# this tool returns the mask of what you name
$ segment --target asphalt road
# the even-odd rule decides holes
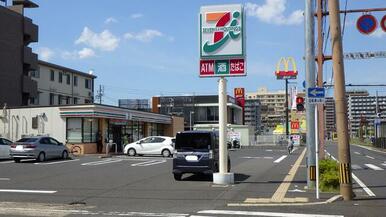
[[[226,186],[213,185],[210,177],[191,175],[184,175],[182,181],[175,181],[171,173],[172,165],[172,159],[159,157],[139,157],[115,156],[111,158],[100,158],[96,156],[86,156],[64,161],[62,160],[39,163],[32,161],[27,161],[17,164],[10,161],[0,161],[0,215],[7,216],[125,216],[258,216],[314,216],[318,215],[351,216],[381,216],[386,210],[381,206],[374,210],[366,212],[368,201],[340,202],[318,205],[280,206],[256,206],[253,202],[244,207],[246,199],[270,199],[282,184],[304,149],[300,147],[289,156],[284,147],[261,147],[257,148],[230,151],[232,166],[231,172],[235,172],[235,184]],[[334,194],[322,194],[322,200],[314,200],[314,190],[304,190],[306,174],[304,158],[300,163],[297,173],[289,183],[288,190],[285,195],[286,198],[305,198],[310,202],[326,201]],[[385,202],[384,193],[385,174],[383,169],[383,174],[378,175],[383,179],[383,185],[379,182],[370,183],[370,180],[363,179],[365,183],[370,185],[376,196],[371,198],[378,204]],[[365,176],[371,170],[363,170]],[[358,177],[362,177],[358,170]],[[366,213],[371,215],[358,215]]]

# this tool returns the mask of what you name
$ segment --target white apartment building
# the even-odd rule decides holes
[[[246,100],[255,99],[260,100],[261,106],[261,123],[263,127],[268,128],[274,128],[278,124],[285,122],[285,90],[273,91],[269,91],[264,87],[259,89],[255,92],[246,93]]]
[[[37,71],[31,71],[31,78],[37,82],[38,90],[38,97],[30,98],[29,105],[38,106],[58,105],[81,104],[93,103],[94,89],[94,80],[96,76],[58,65],[39,60],[38,63],[39,66]]]

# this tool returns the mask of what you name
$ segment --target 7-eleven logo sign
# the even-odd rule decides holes
[[[221,5],[219,6],[209,6],[201,7],[200,22],[200,53],[202,58],[209,57],[216,57],[233,56],[244,57],[243,40],[243,13],[241,5]]]

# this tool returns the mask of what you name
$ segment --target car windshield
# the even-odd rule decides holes
[[[35,142],[39,139],[35,138],[23,138],[17,141],[18,142]]]
[[[184,133],[180,134],[177,134],[175,145],[176,150],[177,149],[210,149],[211,143],[211,137],[209,133]]]

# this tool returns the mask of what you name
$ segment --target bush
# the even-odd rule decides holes
[[[331,159],[325,159],[320,161],[319,172],[320,170],[320,180],[319,187],[321,191],[326,192],[335,192],[339,190],[339,167],[337,162]]]

